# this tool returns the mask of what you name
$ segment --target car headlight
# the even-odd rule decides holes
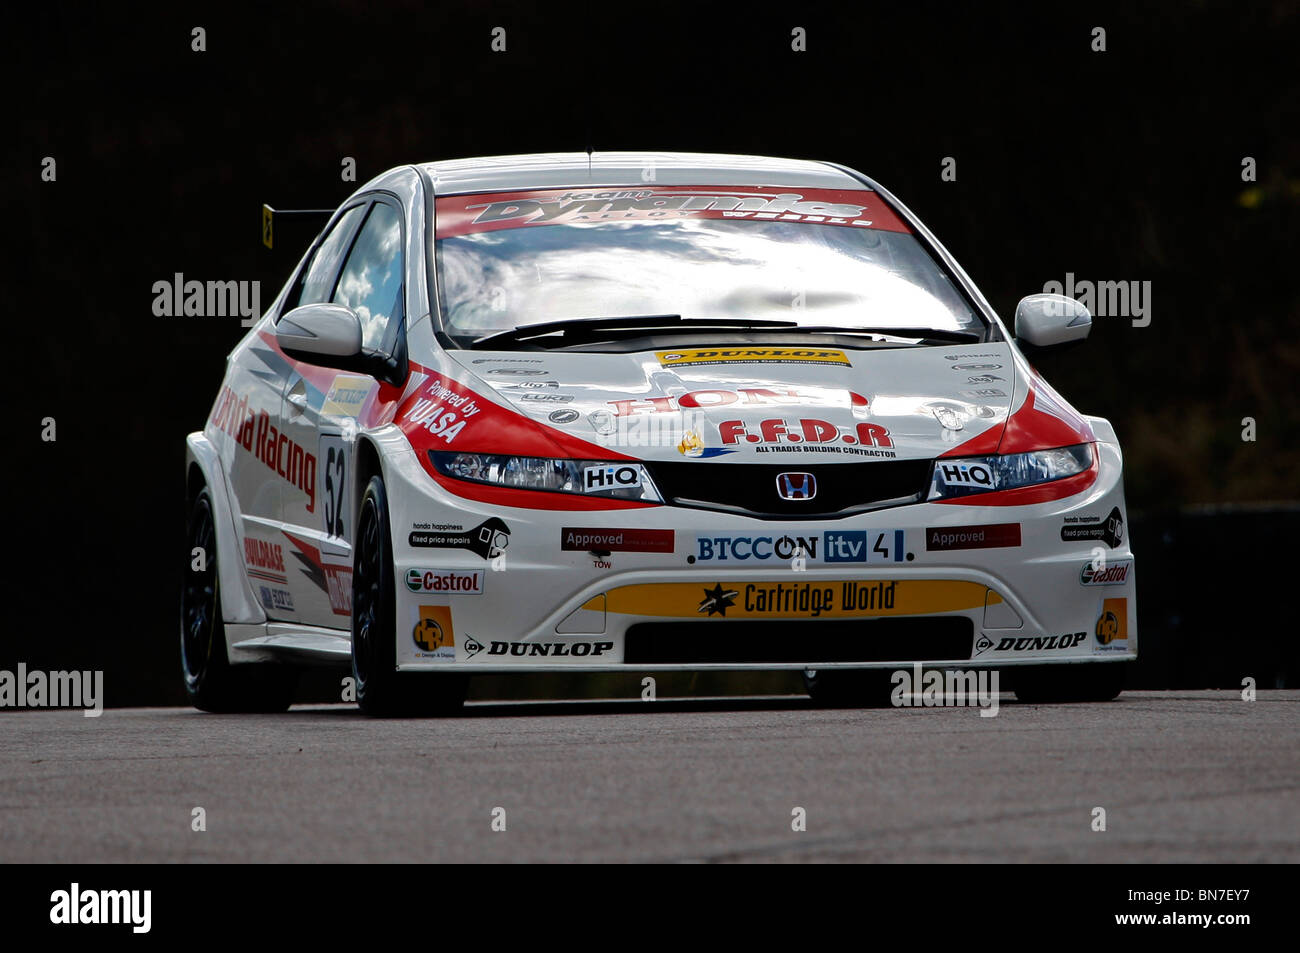
[[[438,473],[455,479],[502,487],[551,492],[570,493],[607,498],[657,502],[663,502],[647,471],[641,464],[633,462],[544,458],[497,454],[484,454],[429,450],[429,457]]]
[[[1037,485],[1076,475],[1089,469],[1094,461],[1093,444],[1082,444],[1074,446],[1012,454],[935,460],[928,500],[970,495]]]

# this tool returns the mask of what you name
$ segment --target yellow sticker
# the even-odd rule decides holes
[[[1113,599],[1104,599],[1101,613],[1096,624],[1095,634],[1100,645],[1109,645],[1112,641],[1127,641],[1127,598],[1115,598]]]
[[[419,610],[419,617],[412,631],[412,637],[416,646],[421,652],[436,657],[455,658],[454,632],[450,607],[446,606],[430,606],[420,605]]]
[[[923,615],[983,609],[989,589],[980,583],[952,580],[844,580],[768,581],[716,580],[707,578],[698,583],[653,583],[620,587],[607,592],[607,611],[627,615],[680,618],[775,619],[838,618]]]
[[[773,348],[726,348],[696,349],[654,352],[662,367],[702,366],[732,364],[776,363],[850,366],[850,362],[843,350],[781,347]]]
[[[685,456],[692,457],[702,456],[704,449],[703,437],[694,429],[686,431],[682,439],[677,446],[678,452]]]
[[[323,403],[322,414],[327,416],[354,417],[359,413],[374,384],[373,378],[345,375],[341,374],[335,377]]]

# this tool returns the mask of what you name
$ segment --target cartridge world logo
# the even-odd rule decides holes
[[[980,717],[996,717],[999,709],[999,674],[997,670],[923,670],[920,663],[914,663],[912,670],[900,669],[893,672],[891,678],[891,704],[895,707],[980,707]]]
[[[74,881],[68,890],[56,890],[51,895],[50,922],[57,925],[130,925],[134,933],[141,934],[151,932],[151,890],[84,890]]]
[[[158,317],[242,317],[241,326],[252,327],[260,316],[260,282],[256,280],[205,281],[193,280],[186,281],[182,272],[174,273],[172,281],[160,280],[153,283],[152,290],[154,295],[153,314]]]
[[[0,670],[0,708],[85,708],[84,717],[99,717],[103,710],[103,671],[57,671],[48,673],[38,670],[28,670],[25,663],[19,662],[15,671]]]

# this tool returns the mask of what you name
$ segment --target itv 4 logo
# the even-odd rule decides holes
[[[905,535],[903,529],[879,531],[826,531],[823,538],[823,561],[827,563],[871,563],[902,562],[909,557],[905,551]]]

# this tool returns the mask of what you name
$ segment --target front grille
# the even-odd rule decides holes
[[[720,664],[915,661],[963,660],[970,658],[974,625],[969,618],[958,616],[810,621],[663,622],[639,623],[629,627],[625,636],[625,664]]]
[[[932,461],[923,459],[856,463],[809,465],[793,461],[786,464],[735,464],[700,462],[658,462],[645,464],[665,500],[673,505],[792,520],[810,517],[835,518],[875,509],[919,502],[928,490]],[[792,501],[781,499],[776,486],[779,473],[811,473],[817,481],[817,493],[812,500]]]

